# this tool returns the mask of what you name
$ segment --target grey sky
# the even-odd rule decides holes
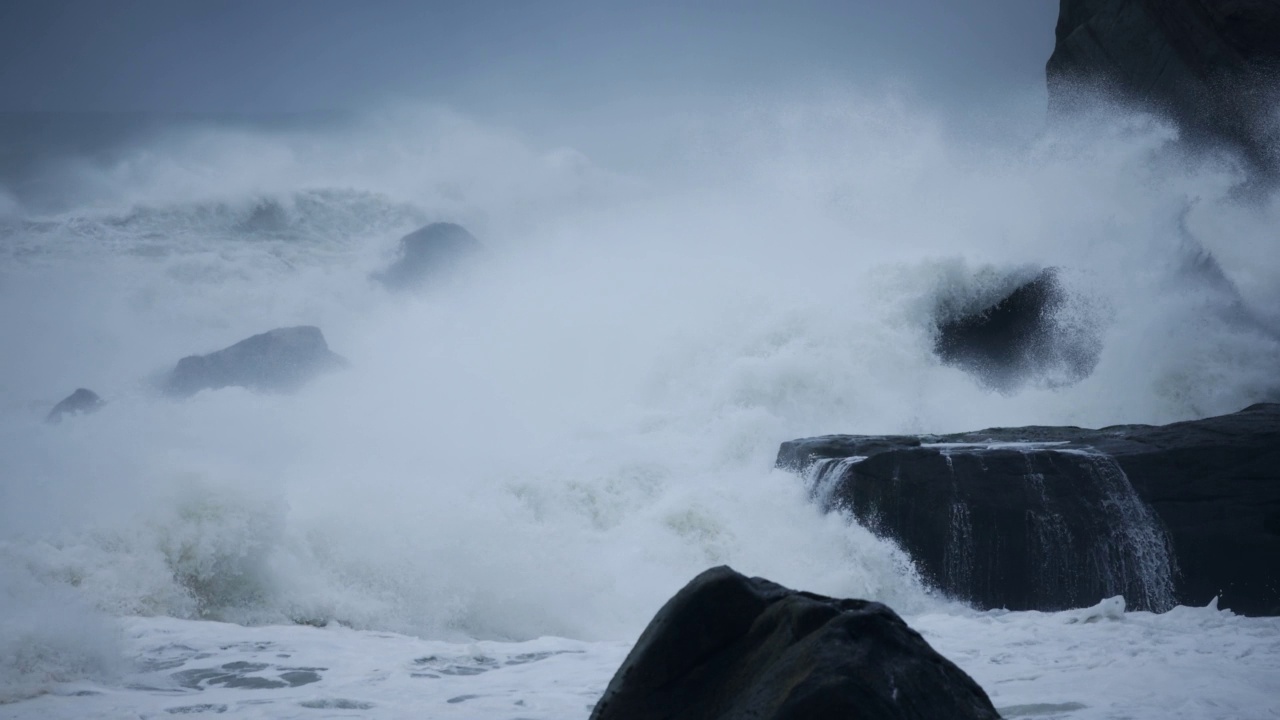
[[[875,0],[572,2],[416,2],[384,0],[10,0],[0,5],[0,111],[302,112],[354,108],[386,98],[426,99],[472,110],[508,112],[521,108],[578,112],[609,104],[802,87],[812,84],[894,79],[947,102],[1037,84],[1052,45],[1058,3],[1053,0]]]

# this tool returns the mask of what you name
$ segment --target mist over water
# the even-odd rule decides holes
[[[811,502],[800,479],[771,468],[779,441],[823,433],[950,432],[997,425],[1156,423],[1224,413],[1277,396],[1280,255],[1273,251],[1280,204],[1275,195],[1241,198],[1231,158],[1187,157],[1173,148],[1174,131],[1152,118],[1108,113],[1049,128],[1019,99],[980,132],[952,126],[926,104],[894,94],[837,93],[803,104],[756,101],[702,117],[683,117],[644,169],[603,167],[586,155],[436,109],[401,107],[326,129],[174,128],[119,150],[110,162],[62,162],[58,197],[0,199],[0,336],[12,339],[0,359],[0,577],[9,588],[3,609],[39,618],[45,593],[100,613],[223,619],[243,623],[332,621],[435,638],[632,638],[667,597],[697,571],[719,563],[811,591],[882,600],[907,613],[940,606],[896,548]],[[933,354],[939,313],[982,310],[1043,267],[1058,267],[1070,327],[1087,328],[1101,343],[1096,368],[1079,383],[1032,376],[1014,392],[998,393]],[[320,378],[293,397],[224,389],[177,402],[160,396],[153,382],[182,356],[214,350],[273,327],[315,323],[352,369]],[[399,236],[436,219],[462,223],[488,247],[479,262],[419,296],[391,295],[368,278],[392,259]],[[40,422],[54,402],[83,385],[109,401],[101,412],[50,426]],[[1185,269],[1197,252],[1212,253],[1235,293]],[[54,610],[31,624],[37,643],[58,644],[64,617]],[[112,642],[104,628],[83,662]]]

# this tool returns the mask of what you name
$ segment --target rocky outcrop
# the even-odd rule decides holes
[[[456,268],[467,259],[482,249],[482,245],[464,227],[452,223],[441,222],[430,224],[400,239],[400,253],[398,259],[385,271],[375,274],[374,278],[389,289],[397,291],[419,289],[432,280]]]
[[[984,608],[1052,610],[1093,604],[1102,598],[1123,594],[1130,608],[1164,610],[1174,603],[1203,606],[1218,596],[1220,606],[1245,614],[1280,614],[1280,404],[1261,404],[1230,415],[1159,426],[1131,425],[1092,430],[1070,427],[999,428],[944,436],[827,436],[783,443],[777,465],[804,472],[815,498],[829,508],[845,510],[882,535],[895,539],[912,555],[923,575],[942,591]]]
[[[1097,331],[1089,326],[1061,320],[1067,296],[1053,267],[1043,270],[988,306],[960,314],[940,306],[936,314],[937,330],[935,352],[943,362],[967,371],[988,387],[1010,393],[1029,380],[1058,385],[1076,382],[1088,376],[1097,364],[1101,346]]]
[[[874,720],[999,718],[987,695],[969,676],[937,652],[886,605],[861,600],[835,599],[788,589],[762,578],[748,578],[724,566],[704,571],[679,592],[657,613],[613,678],[591,716],[592,720],[707,720],[741,718],[764,720],[815,720],[855,718]]]
[[[170,395],[186,397],[202,390],[238,386],[261,391],[288,392],[296,389],[318,374],[345,366],[347,361],[330,350],[319,328],[312,326],[298,326],[277,329],[253,336],[224,349],[204,355],[193,355],[181,359],[165,381],[164,389]]]
[[[55,405],[47,415],[45,421],[52,424],[59,423],[67,415],[92,413],[101,408],[105,403],[97,394],[87,388],[78,388],[70,395]]]
[[[1084,89],[1100,87],[1123,102],[1172,117],[1192,139],[1236,147],[1256,166],[1273,172],[1280,168],[1280,131],[1273,116],[1275,79],[1280,76],[1280,4],[1272,0],[1061,0],[1055,48],[1047,64],[1051,109],[1066,110],[1078,101]]]

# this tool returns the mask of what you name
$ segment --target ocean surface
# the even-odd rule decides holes
[[[1046,124],[1042,98],[1018,101],[960,129],[909,96],[848,94],[795,103],[744,102],[723,113],[662,122],[664,155],[621,167],[505,127],[437,108],[401,106],[340,119],[253,122],[214,118],[4,117],[0,180],[0,718],[330,717],[585,718],[641,630],[664,601],[698,572],[719,563],[807,591],[884,601],[981,684],[1007,718],[1244,720],[1280,717],[1280,618],[1244,618],[1212,606],[1126,613],[1123,598],[1058,613],[975,611],[926,587],[902,551],[839,513],[823,514],[800,477],[772,468],[779,442],[812,434],[947,432],[1027,424],[1161,423],[1225,413],[1280,396],[1280,194],[1250,187],[1231,158],[1179,152],[1174,130],[1152,117],[1103,112]],[[1032,372],[999,392],[934,355],[938,320],[982,308],[1051,265],[1068,293],[1059,320],[1095,346],[1098,363],[1084,379]],[[286,396],[229,388],[171,400],[157,386],[181,356],[212,351],[270,328],[313,323],[350,365]],[[487,248],[480,259],[418,294],[390,294],[370,277],[394,260],[399,236],[440,219],[464,224]],[[79,386],[108,401],[99,413],[44,424],[49,408]]]

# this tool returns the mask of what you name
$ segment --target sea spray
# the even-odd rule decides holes
[[[64,203],[6,223],[0,330],[24,344],[0,358],[0,456],[5,459],[5,570],[61,585],[108,613],[345,625],[443,638],[631,638],[672,591],[709,564],[723,563],[815,592],[886,600],[907,612],[936,604],[900,552],[843,514],[824,515],[793,476],[769,469],[779,441],[833,431],[941,432],[993,425],[1162,421],[1235,410],[1274,390],[1275,338],[1217,321],[1213,304],[1176,280],[1177,221],[1194,195],[1186,223],[1257,307],[1275,303],[1276,259],[1258,240],[1275,221],[1275,203],[1245,208],[1231,195],[1232,169],[1167,156],[1168,128],[1141,118],[982,142],[964,138],[911,102],[855,95],[811,106],[758,107],[717,117],[648,175],[632,177],[445,113],[393,113],[343,129],[302,133],[186,128],[139,147],[116,164],[86,165],[66,179]],[[1102,348],[1092,373],[1072,385],[993,394],[934,354],[937,297],[987,293],[980,280],[1030,265],[1062,267],[1065,288],[1098,310]],[[176,401],[155,396],[147,380],[178,360],[277,326],[316,324],[352,367],[282,398],[227,388]],[[492,250],[484,263],[445,291],[396,298],[368,279],[392,259],[398,237],[436,219],[462,223]],[[90,385],[112,401],[102,412],[51,428],[35,425],[68,387]],[[52,571],[74,556],[87,572],[78,586]]]

